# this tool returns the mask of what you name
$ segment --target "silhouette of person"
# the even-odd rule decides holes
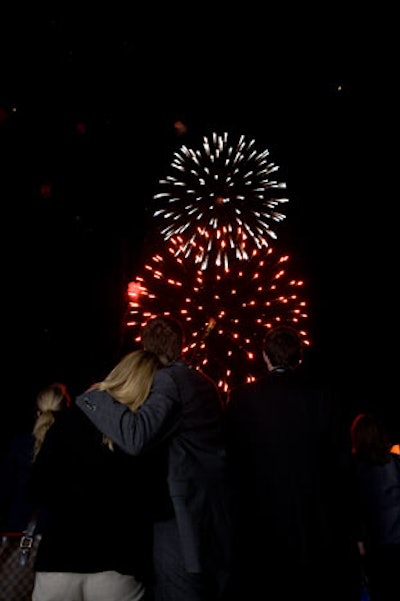
[[[226,413],[227,450],[233,494],[235,536],[233,573],[229,599],[278,598],[283,601],[302,598],[312,601],[337,599],[358,601],[360,597],[360,575],[356,533],[353,527],[354,506],[350,475],[351,456],[347,424],[340,417],[340,408],[329,390],[303,364],[304,352],[300,336],[292,327],[280,326],[270,330],[265,337],[261,351],[266,365],[266,374],[254,382],[240,385],[229,392]]]
[[[361,413],[356,416],[351,425],[351,436],[356,480],[358,485],[360,519],[362,526],[360,546],[364,561],[371,601],[383,601],[394,600],[399,591],[398,570],[400,563],[400,456],[396,452],[396,446],[392,444],[383,422],[371,413]]]

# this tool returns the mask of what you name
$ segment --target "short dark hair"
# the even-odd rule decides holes
[[[263,351],[267,356],[273,367],[295,368],[301,362],[303,351],[301,337],[293,327],[281,325],[274,328],[269,331],[264,338],[263,343]]]
[[[163,316],[158,316],[146,323],[142,331],[141,338],[142,344],[144,349],[157,355],[162,364],[166,365],[180,358],[182,354],[182,350],[184,342],[184,333],[182,324],[177,320],[171,317]]]

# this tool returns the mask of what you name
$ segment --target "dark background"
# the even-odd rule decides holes
[[[326,14],[266,6],[261,13],[250,5],[232,13],[232,8],[193,6],[189,15],[181,6],[154,6],[135,12],[108,9],[103,12],[23,10],[18,14],[3,15],[1,27],[0,144],[1,155],[3,346],[3,381],[1,405],[1,443],[29,422],[36,392],[50,381],[63,380],[74,395],[107,372],[123,349],[127,281],[133,280],[147,231],[153,226],[149,207],[155,187],[180,144],[201,145],[203,136],[226,131],[234,138],[242,134],[255,139],[259,148],[268,148],[273,161],[279,165],[279,181],[286,181],[289,200],[284,223],[278,228],[279,243],[290,251],[309,283],[312,353],[345,389],[356,406],[376,408],[398,432],[400,419],[399,400],[396,390],[397,286],[396,202],[398,188],[389,186],[398,104],[397,84],[394,74],[396,55],[391,46],[390,15],[360,15],[351,22],[346,10],[326,8]],[[174,125],[180,119],[188,130],[180,137]]]

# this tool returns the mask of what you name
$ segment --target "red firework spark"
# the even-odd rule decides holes
[[[303,291],[303,281],[289,276],[290,255],[278,255],[272,247],[261,250],[255,249],[246,262],[236,260],[222,273],[217,267],[204,270],[194,268],[192,264],[176,254],[177,242],[174,238],[167,247],[165,254],[157,253],[145,264],[141,274],[128,286],[129,316],[127,323],[133,337],[138,339],[141,328],[149,319],[157,315],[172,315],[187,324],[187,344],[184,358],[213,378],[224,393],[238,384],[256,379],[264,368],[260,352],[262,339],[269,328],[282,323],[295,327],[300,334],[305,345],[310,344],[305,326],[308,316]]]

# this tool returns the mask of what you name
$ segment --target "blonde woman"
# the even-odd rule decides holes
[[[157,468],[156,457],[151,453],[139,458],[129,456],[101,434],[74,403],[68,411],[56,417],[36,457],[33,470],[33,490],[36,501],[44,508],[49,519],[42,532],[42,537],[35,565],[36,575],[32,601],[141,601],[147,598],[151,576],[152,504],[154,492],[149,485]],[[149,392],[155,372],[160,365],[154,353],[138,350],[125,355],[103,380],[92,387],[108,391],[116,399],[134,411],[142,404]]]

